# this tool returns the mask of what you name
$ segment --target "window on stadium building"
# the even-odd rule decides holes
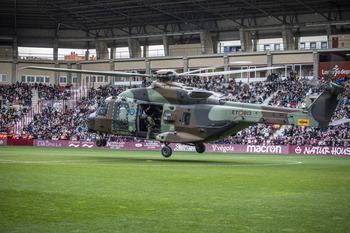
[[[6,82],[7,80],[7,75],[5,74],[0,74],[0,82]]]
[[[310,49],[316,49],[316,42],[310,42]]]
[[[45,82],[44,81],[44,76],[36,76],[36,82],[41,83]]]
[[[102,75],[97,75],[99,76],[86,76],[85,79],[86,83],[103,83],[107,82],[107,78],[106,77]]]
[[[61,83],[66,84],[67,82],[67,77],[65,76],[60,76],[59,81]]]
[[[26,75],[22,75],[21,78],[21,82],[28,83],[49,83],[50,81],[50,77],[48,76],[42,76],[38,75],[40,76]]]

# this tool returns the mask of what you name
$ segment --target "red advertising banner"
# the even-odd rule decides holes
[[[322,155],[345,156],[350,156],[350,147],[338,147],[316,146],[291,146],[269,145],[248,145],[226,144],[205,144],[206,148],[206,152],[236,153],[246,153],[269,154],[286,154],[309,155]],[[32,145],[36,147],[60,147],[83,148],[120,149],[131,150],[151,150],[160,151],[163,145],[158,142],[107,142],[106,147],[97,147],[94,141],[80,141],[58,140],[26,140],[32,143],[23,143],[20,139],[18,143],[12,143],[11,145]],[[196,147],[177,143],[168,145],[175,151],[195,152],[195,148]],[[9,145],[7,139],[0,139],[0,145]]]
[[[0,146],[6,146],[7,144],[7,139],[0,139]]]
[[[247,145],[227,144],[206,144],[206,151],[209,152],[213,152],[234,153],[250,153],[271,154],[288,154],[289,152],[288,146],[270,145],[264,146],[266,145]]]
[[[97,147],[93,141],[81,141],[51,140],[34,140],[34,146],[45,147],[61,147],[84,148],[95,148],[118,149],[143,150],[161,150],[163,144],[158,142],[107,142],[106,147]],[[226,144],[205,144],[206,148],[206,152],[238,153],[250,153],[273,154],[289,154],[289,146],[278,146],[273,145],[269,146],[257,145],[248,145]],[[195,151],[195,147],[187,145],[177,143],[175,144],[169,144],[173,151]]]
[[[318,146],[289,146],[289,154],[311,155],[325,155],[344,156],[350,156],[350,147],[336,147]]]
[[[333,77],[337,79],[342,78],[346,76],[350,76],[350,62],[340,61],[336,62],[320,62],[319,65],[319,76],[322,77]]]
[[[33,142],[35,141],[28,139],[7,139],[7,145],[22,146],[33,146]]]

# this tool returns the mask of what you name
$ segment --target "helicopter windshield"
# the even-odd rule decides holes
[[[108,97],[98,109],[97,114],[97,115],[102,116],[106,116],[108,111],[108,109],[111,99],[109,98]]]

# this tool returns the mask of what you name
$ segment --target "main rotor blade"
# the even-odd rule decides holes
[[[202,73],[192,74],[188,74],[188,76],[197,76],[202,77],[211,76],[215,76],[229,74],[243,73],[248,72],[260,71],[269,70],[285,68],[281,66],[279,67],[271,67],[257,68],[236,70],[226,71],[214,72]]]
[[[149,74],[130,73],[115,71],[104,71],[84,70],[75,69],[57,68],[45,67],[33,66],[27,66],[20,69],[28,69],[43,70],[47,71],[64,72],[76,73],[89,74],[97,75],[116,76],[124,76],[122,77],[129,76],[136,76],[147,77],[151,77],[151,75]]]
[[[220,65],[209,67],[202,68],[195,70],[190,71],[181,73],[178,75],[182,76],[186,76],[188,74],[199,72],[203,70],[214,69],[226,66],[223,64],[221,65]],[[250,61],[234,61],[236,62],[231,62],[227,65],[235,64],[239,64],[243,65],[244,64],[249,64],[253,62]]]

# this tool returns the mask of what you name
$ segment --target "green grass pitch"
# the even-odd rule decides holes
[[[1,146],[0,154],[0,232],[350,232],[350,157],[285,155],[239,154],[176,152],[168,159],[162,157],[160,151],[138,151],[91,149],[22,147]]]

